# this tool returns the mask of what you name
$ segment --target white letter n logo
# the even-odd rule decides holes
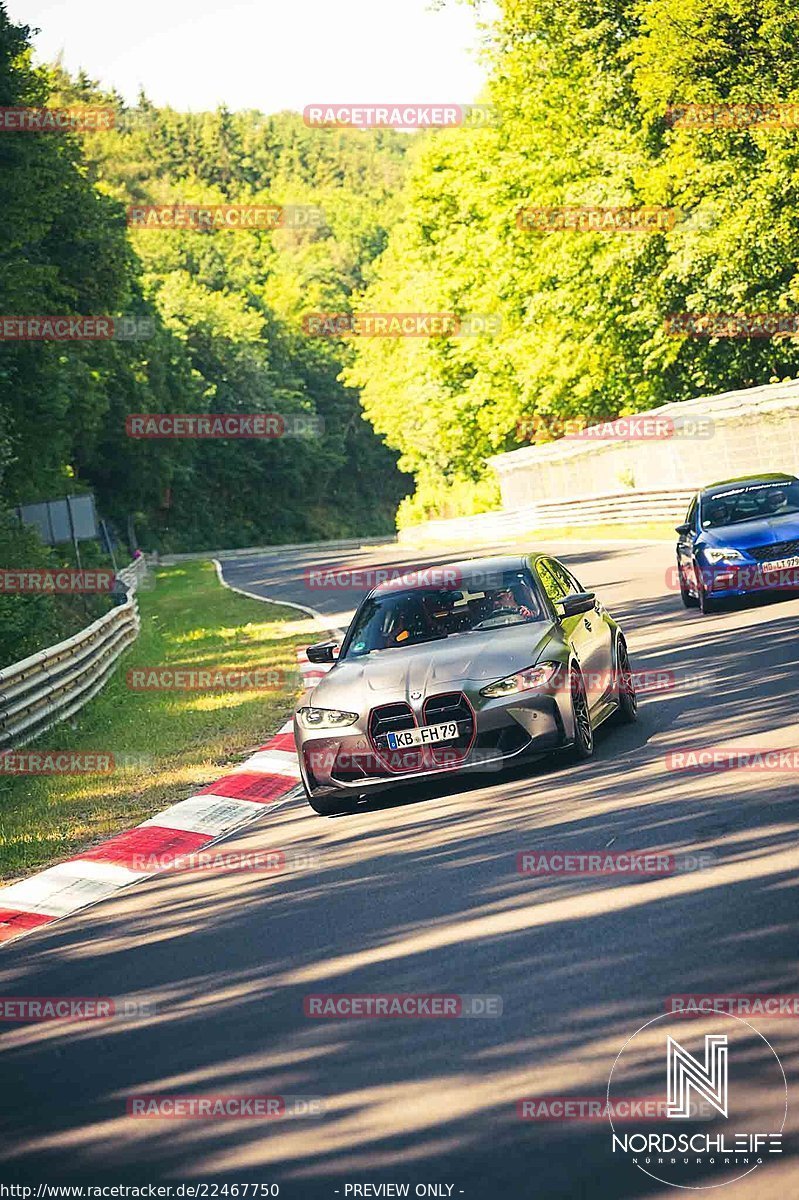
[[[727,1118],[728,1066],[727,1035],[705,1035],[705,1061],[704,1066],[669,1035],[667,1053],[668,1089],[667,1118],[687,1118],[691,1116],[689,1094],[691,1087],[701,1097],[706,1100],[723,1116]]]

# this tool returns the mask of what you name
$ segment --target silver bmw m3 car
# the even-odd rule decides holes
[[[593,755],[595,729],[613,714],[626,723],[636,720],[637,702],[624,634],[593,592],[585,590],[567,567],[549,555],[535,553],[524,556],[471,559],[409,573],[375,587],[360,604],[341,644],[326,642],[307,648],[310,662],[334,664],[325,677],[302,697],[293,722],[302,780],[310,806],[321,815],[345,811],[362,796],[440,774],[499,769],[565,748],[577,760]]]

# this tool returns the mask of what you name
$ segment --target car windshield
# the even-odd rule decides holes
[[[524,570],[511,570],[476,575],[449,587],[423,587],[388,590],[366,600],[356,615],[339,659],[360,657],[374,652],[417,645],[420,643],[542,619],[541,607]]]
[[[742,485],[704,497],[702,504],[701,519],[703,528],[712,528],[799,512],[799,480],[794,479],[781,482],[765,482]]]

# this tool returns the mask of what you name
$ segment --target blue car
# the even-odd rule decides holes
[[[799,479],[791,475],[777,473],[726,480],[703,489],[692,499],[684,524],[677,527],[677,571],[682,601],[686,607],[699,607],[702,613],[712,612],[720,600],[778,588],[799,588]]]

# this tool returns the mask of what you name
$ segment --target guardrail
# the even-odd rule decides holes
[[[147,570],[146,561],[141,557],[116,574],[127,587],[127,599],[71,638],[34,654],[0,671],[0,749],[5,750],[25,744],[53,725],[75,713],[101,689],[113,670],[119,657],[138,635],[140,622],[135,593]]]
[[[509,541],[550,528],[578,528],[594,525],[663,522],[679,522],[683,517],[696,488],[663,491],[658,490],[592,494],[565,501],[546,501],[515,510],[485,513],[474,516],[444,520],[435,520],[401,530],[398,535],[400,545],[411,546],[421,543],[447,543],[465,541],[475,545],[498,541]]]

